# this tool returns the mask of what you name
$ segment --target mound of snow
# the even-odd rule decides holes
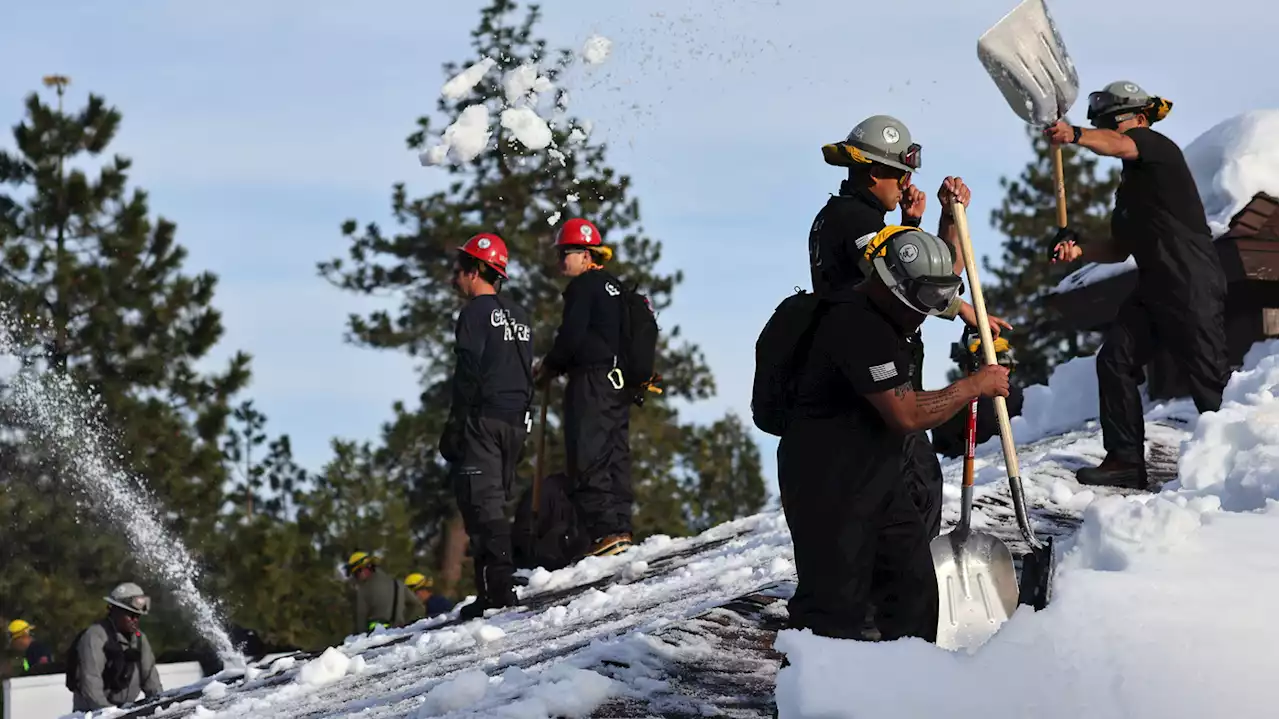
[[[1263,109],[1248,112],[1225,120],[1204,133],[1186,147],[1184,154],[1199,191],[1211,231],[1215,237],[1227,231],[1231,219],[1260,191],[1280,198],[1280,110]]]
[[[1280,672],[1278,576],[1280,572],[1280,509],[1276,490],[1280,464],[1276,423],[1280,342],[1255,345],[1244,368],[1233,376],[1221,411],[1204,414],[1184,446],[1178,481],[1160,495],[1104,496],[1088,505],[1080,532],[1066,546],[1055,579],[1055,601],[1041,613],[1024,606],[977,652],[949,652],[917,639],[878,644],[827,639],[807,631],[783,630],[775,646],[790,662],[778,674],[776,695],[780,717],[857,717],[944,716],[980,719],[996,716],[1153,718],[1214,716],[1269,717],[1280,711],[1273,679]]]
[[[1272,108],[1252,111],[1224,120],[1199,136],[1184,149],[1184,154],[1200,194],[1210,231],[1215,238],[1225,233],[1232,219],[1259,191],[1280,198],[1280,112]],[[1064,278],[1054,289],[1054,293],[1064,293],[1136,269],[1136,262],[1131,257],[1123,263],[1089,264]]]
[[[1183,446],[1179,464],[1179,484],[1183,489],[1219,497],[1224,508],[1231,511],[1242,511],[1263,508],[1268,501],[1280,501],[1280,420],[1280,342],[1271,341],[1256,344],[1247,356],[1242,370],[1234,374],[1225,391],[1221,410],[1201,415],[1192,438]]]

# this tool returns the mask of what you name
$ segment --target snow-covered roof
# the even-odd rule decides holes
[[[354,638],[329,649],[224,672],[142,703],[117,719],[280,719],[333,717],[447,719],[654,716],[850,716],[1026,716],[1032,706],[1038,719],[1078,717],[1261,716],[1274,705],[1277,502],[1280,496],[1275,425],[1280,377],[1280,341],[1257,343],[1225,389],[1221,411],[1199,415],[1189,398],[1150,406],[1145,413],[1151,479],[1170,479],[1159,495],[1120,496],[1114,489],[1081,487],[1072,477],[1074,468],[1095,463],[1106,453],[1097,423],[1095,357],[1079,358],[1057,367],[1046,386],[1028,387],[1021,415],[1013,419],[1026,495],[1037,537],[1053,537],[1060,550],[1053,606],[1040,613],[1021,608],[977,653],[950,653],[917,640],[883,643],[826,640],[785,627],[786,601],[795,589],[794,555],[787,523],[778,510],[722,524],[695,538],[652,537],[622,555],[589,559],[557,571],[534,570],[519,593],[523,606],[467,622],[443,616]],[[1001,445],[996,437],[978,446],[974,462],[973,527],[1005,541],[1016,556],[1026,552],[1013,516]],[[959,517],[963,460],[944,462],[943,526],[949,531]],[[1008,678],[1001,692],[973,692],[974,682],[994,675]],[[1195,676],[1195,681],[1169,681],[1169,676]]]
[[[1222,121],[1198,137],[1184,149],[1184,154],[1202,199],[1209,228],[1216,239],[1228,230],[1231,220],[1258,192],[1280,198],[1280,110],[1262,109],[1247,112]],[[1091,263],[1063,279],[1052,292],[1058,293],[1068,292],[1135,269],[1137,264],[1130,257],[1126,262],[1102,265]]]

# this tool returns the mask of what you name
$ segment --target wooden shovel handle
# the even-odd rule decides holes
[[[1054,172],[1057,218],[1057,223],[1060,228],[1067,226],[1067,214],[1062,149],[1062,145],[1052,145],[1052,152],[1053,168]]]
[[[973,252],[965,209],[962,203],[952,202],[952,213],[959,240],[969,286],[971,290],[985,364],[994,365],[997,361],[986,309]],[[994,401],[1008,476],[1012,478],[1020,476],[1018,462],[1005,397],[995,396]]]

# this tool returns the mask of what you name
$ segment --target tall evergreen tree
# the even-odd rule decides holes
[[[320,273],[339,288],[361,294],[397,295],[402,300],[396,312],[376,312],[349,320],[349,339],[367,347],[405,351],[418,359],[422,390],[417,408],[397,407],[395,420],[386,429],[380,459],[412,482],[421,545],[435,547],[447,578],[456,574],[463,536],[436,444],[449,407],[445,384],[451,371],[453,322],[460,304],[450,285],[454,248],[479,231],[496,232],[509,245],[511,279],[503,293],[529,311],[538,357],[549,351],[562,305],[549,219],[554,213],[591,218],[617,252],[610,269],[645,292],[659,313],[670,305],[683,274],[658,271],[662,244],[644,235],[637,201],[629,195],[631,180],[606,164],[604,145],[582,140],[581,123],[568,117],[552,126],[553,152],[527,150],[506,127],[495,126],[488,147],[473,161],[447,168],[452,180],[446,189],[411,200],[402,182],[394,186],[391,212],[400,230],[388,234],[378,224],[347,221],[341,229],[351,242],[347,256],[319,264]],[[652,398],[632,416],[633,473],[637,499],[636,528],[678,534],[691,531],[677,474],[683,432],[669,400],[702,400],[714,392],[714,381],[696,345],[682,341],[678,326],[664,326],[658,370],[665,376],[666,396]],[[453,100],[442,97],[436,109],[451,118],[470,105],[484,105],[493,117],[504,107],[504,73],[528,64],[554,83],[574,56],[569,50],[551,51],[533,32],[541,14],[533,5],[518,19],[513,0],[494,0],[483,12],[471,38],[474,57],[465,66],[489,57],[497,64],[470,92]],[[411,150],[424,150],[434,124],[424,116],[406,142]],[[763,484],[757,463],[744,462],[745,474],[732,478],[746,487]],[[558,400],[552,404],[548,447],[559,452]],[[449,78],[464,67],[450,62],[444,69]],[[702,460],[695,455],[687,459],[696,465]]]
[[[219,443],[233,396],[248,382],[248,356],[238,353],[221,373],[201,374],[194,367],[221,338],[220,315],[211,305],[217,279],[210,273],[184,274],[185,251],[176,241],[176,225],[163,218],[150,219],[146,192],[126,188],[131,161],[119,155],[103,158],[121,123],[121,113],[94,94],[74,113],[61,109],[66,78],[46,78],[58,93],[54,107],[33,93],[25,99],[26,117],[13,128],[15,151],[0,151],[0,292],[18,341],[44,347],[49,370],[68,373],[82,387],[93,388],[105,413],[102,423],[115,430],[124,465],[137,473],[164,506],[171,530],[194,546],[213,534],[227,476]],[[85,622],[102,613],[102,595],[116,583],[130,578],[154,585],[158,581],[130,561],[120,532],[93,515],[75,491],[76,483],[95,479],[64,476],[8,413],[0,437],[0,499],[6,521],[0,523],[0,551],[6,570],[0,574],[0,604],[8,612],[29,616],[44,627],[44,636],[60,649]],[[152,622],[149,626],[159,650],[177,640],[182,629]]]
[[[1050,241],[1056,229],[1056,195],[1050,146],[1040,133],[1030,129],[1028,133],[1034,156],[1016,180],[1003,176],[999,182],[1006,194],[999,208],[992,211],[991,224],[1005,236],[1002,255],[997,265],[984,256],[984,274],[991,279],[982,286],[989,311],[1008,320],[1016,329],[1008,335],[1019,364],[1011,379],[1023,386],[1046,383],[1053,367],[1072,358],[1094,353],[1101,342],[1097,333],[1064,329],[1047,301],[1051,290],[1079,266],[1049,261]],[[1064,176],[1069,224],[1087,237],[1109,236],[1109,218],[1119,180],[1119,168],[1112,167],[1101,173],[1097,156],[1073,145],[1063,146]]]

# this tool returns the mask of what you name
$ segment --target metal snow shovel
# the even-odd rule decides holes
[[[932,540],[930,547],[938,583],[940,605],[936,644],[949,650],[976,648],[986,641],[1017,608],[1018,585],[1012,556],[1007,546],[993,535],[970,529],[978,403],[976,398],[970,403],[963,471],[960,521],[953,530]]]
[[[1020,474],[1019,466],[1005,398],[997,396],[994,400],[1013,507],[1018,526],[1030,552],[1022,557],[1022,572],[1018,592],[1018,603],[1030,605],[1038,611],[1047,606],[1051,599],[1054,556],[1052,536],[1041,542],[1031,529]],[[957,202],[951,205],[973,301],[985,364],[996,364],[997,360],[974,255],[964,206]]]
[[[1024,0],[980,37],[977,44],[978,57],[1014,112],[1027,123],[1038,128],[1047,127],[1063,117],[1076,100],[1078,93],[1078,76],[1063,41],[1043,0]],[[1058,227],[1067,225],[1066,205],[1061,146],[1055,145],[1052,152],[1055,181]]]

